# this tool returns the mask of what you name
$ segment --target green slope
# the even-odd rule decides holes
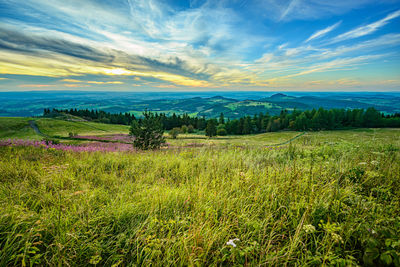
[[[4,117],[0,117],[0,139],[16,138],[29,139],[42,139],[43,137],[35,133],[35,132],[29,124],[29,120],[34,120],[40,131],[44,134],[50,136],[56,136],[67,137],[70,132],[72,132],[81,135],[95,135],[110,134],[129,133],[129,126],[105,124],[99,123],[75,121],[66,121],[57,119],[43,118],[38,119],[36,118],[22,118],[18,117],[12,118]]]
[[[58,136],[67,137],[70,132],[75,133],[79,135],[97,135],[108,134],[129,133],[129,126],[121,125],[106,124],[91,122],[68,121],[53,119],[43,118],[35,121],[41,131],[43,133],[50,136]]]
[[[9,117],[0,117],[0,139],[16,138],[25,139],[41,139],[42,137],[36,134],[29,124],[29,120],[31,120],[31,118]]]

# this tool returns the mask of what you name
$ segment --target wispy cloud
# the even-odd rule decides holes
[[[314,55],[314,58],[319,57],[317,58],[321,59],[336,57],[340,56],[344,54],[353,53],[358,53],[367,54],[369,51],[374,50],[384,49],[388,47],[399,46],[400,44],[400,33],[391,33],[380,36],[376,38],[365,41],[351,45],[344,46],[339,46],[335,48],[331,49],[327,49],[318,55]]]
[[[74,88],[89,87],[91,86],[87,84],[63,84],[64,87]]]
[[[64,82],[77,83],[81,83],[82,81],[74,79],[63,79],[60,81]]]
[[[307,75],[318,72],[335,71],[340,70],[347,69],[351,67],[360,66],[358,65],[363,64],[369,60],[375,60],[383,57],[385,55],[371,55],[367,56],[363,56],[337,59],[313,65],[306,68],[305,70],[295,73],[279,77],[276,77],[270,80],[271,81],[284,80],[290,78]]]
[[[87,81],[88,84],[124,84],[124,82],[118,81],[109,81],[105,82],[101,81]]]
[[[55,85],[43,84],[21,84],[23,85],[19,85],[19,87],[26,88],[24,87],[31,88],[36,88],[51,87]]]
[[[253,1],[257,4],[255,6],[256,12],[266,15],[269,19],[277,21],[287,21],[316,19],[336,15],[343,14],[352,10],[360,8],[375,2],[375,0],[359,0],[355,1],[343,0],[337,0],[333,2],[332,0],[261,0],[257,1]]]
[[[75,83],[79,83],[96,84],[100,85],[107,84],[124,84],[124,82],[118,81],[86,81],[74,79],[62,79],[61,82]]]
[[[292,12],[292,11],[296,6],[299,2],[300,4],[300,0],[290,0],[289,4],[288,4],[287,8],[284,9],[279,19],[280,20],[286,19],[285,18],[288,14]]]
[[[42,84],[40,77],[48,78],[49,82],[65,87],[75,87],[122,88],[141,85],[145,88],[205,88],[262,88],[277,81],[286,82],[315,73],[321,73],[358,67],[362,64],[373,64],[374,58],[369,56],[387,53],[386,49],[395,54],[399,44],[399,33],[392,29],[381,36],[371,35],[400,15],[400,10],[392,13],[378,21],[349,31],[347,17],[339,18],[335,16],[374,4],[375,0],[360,0],[356,1],[342,0],[271,0],[225,1],[215,0],[191,1],[190,8],[178,1],[147,0],[95,1],[90,0],[66,1],[61,5],[59,0],[8,0],[2,2],[10,12],[0,17],[0,74],[37,76],[32,84]],[[345,33],[326,41],[339,26]],[[0,89],[8,87],[15,81],[13,77],[9,82],[3,82]],[[359,25],[364,22],[364,18],[357,17],[352,25]],[[385,80],[393,80],[397,73],[385,75]],[[360,41],[355,38],[368,35],[375,37]],[[343,40],[352,40],[343,45],[336,44]],[[312,32],[304,31],[300,27],[308,27]],[[388,10],[387,5],[379,11]]]
[[[392,13],[391,13],[384,18],[373,23],[368,24],[363,26],[361,26],[352,30],[339,35],[332,40],[332,43],[334,43],[350,39],[352,39],[360,37],[371,34],[378,30],[382,27],[389,23],[392,20],[400,16],[400,10],[397,11]]]
[[[338,27],[341,23],[341,21],[338,22],[330,26],[316,32],[309,37],[305,42],[308,42],[312,40],[320,38],[324,36]]]

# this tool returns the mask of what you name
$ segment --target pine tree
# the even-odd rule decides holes
[[[221,111],[219,119],[219,124],[224,124],[225,123],[224,116],[224,115]]]
[[[216,126],[216,122],[212,119],[210,119],[209,121],[208,119],[207,125],[205,131],[206,132],[206,136],[211,137],[215,136],[217,132]]]
[[[248,116],[246,117],[245,118],[243,124],[243,132],[241,133],[246,134],[250,134],[252,129],[251,124],[251,120],[249,116]]]
[[[163,143],[165,143],[165,139],[163,135],[164,131],[161,124],[160,119],[155,117],[153,113],[146,111],[142,113],[144,118],[139,121],[133,121],[130,130],[130,135],[135,137],[134,141],[133,146],[139,149],[145,150],[152,149],[156,149],[160,148]]]

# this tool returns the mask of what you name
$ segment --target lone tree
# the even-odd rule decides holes
[[[211,137],[216,135],[217,134],[216,121],[214,119],[210,119],[207,123],[207,125],[205,130],[206,136]]]
[[[160,148],[163,143],[165,143],[165,139],[163,135],[164,131],[160,119],[150,112],[146,111],[142,113],[144,118],[139,121],[133,121],[130,130],[130,135],[136,137],[133,143],[133,147],[144,150],[152,149],[156,149]]]

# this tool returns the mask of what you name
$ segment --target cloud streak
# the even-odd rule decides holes
[[[340,42],[346,40],[357,38],[371,34],[375,32],[387,24],[392,20],[400,16],[400,10],[397,11],[392,13],[391,13],[384,18],[373,23],[368,24],[364,26],[361,26],[352,30],[339,35],[332,40],[332,43]]]
[[[328,27],[318,31],[311,35],[305,42],[308,42],[312,40],[320,38],[324,36],[338,27],[341,23],[341,21],[338,22]]]
[[[374,0],[358,0],[356,1],[340,0],[333,1],[329,0],[260,0],[254,2],[256,3],[254,7],[256,13],[260,13],[267,14],[268,18],[275,21],[313,20],[325,17],[329,17],[346,13],[353,10],[367,6],[375,2]]]

